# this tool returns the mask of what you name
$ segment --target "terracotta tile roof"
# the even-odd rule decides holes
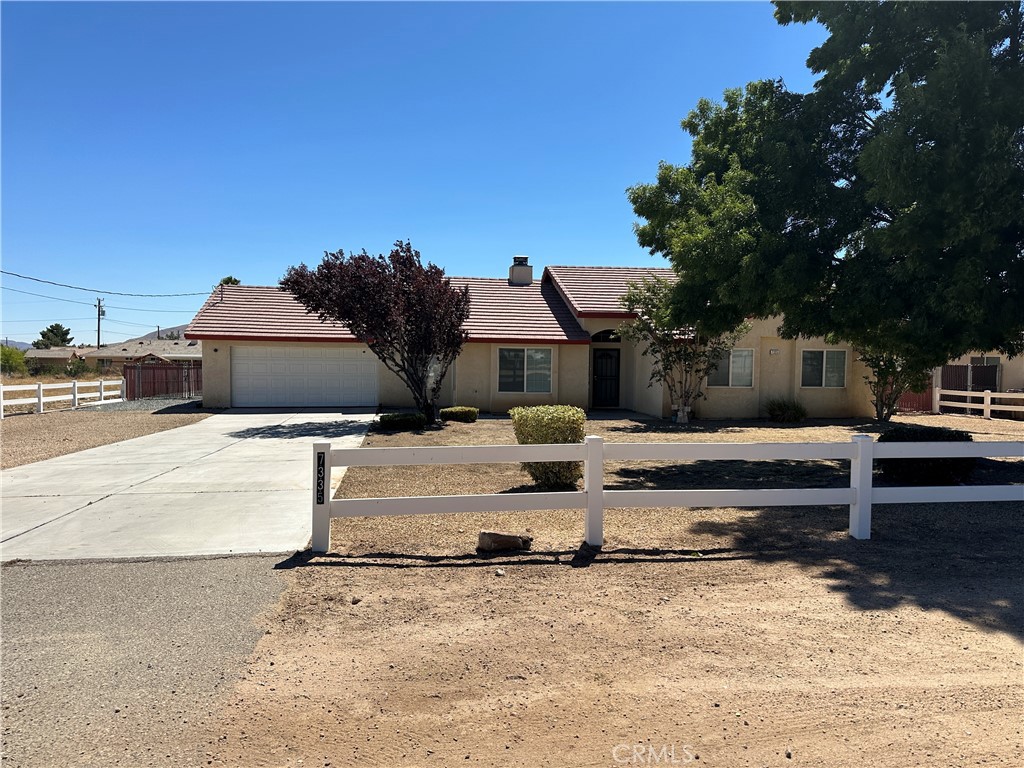
[[[321,323],[316,314],[310,314],[288,293],[275,286],[224,285],[216,288],[184,332],[187,339],[210,339],[304,341],[355,341],[354,337],[344,325],[332,322]]]
[[[622,308],[620,300],[627,290],[627,283],[641,281],[646,277],[657,276],[675,282],[676,276],[673,270],[668,268],[551,266],[546,268],[543,277],[544,284],[550,282],[557,286],[577,317],[615,317],[628,318],[634,316]]]
[[[511,286],[506,279],[482,278],[453,278],[452,283],[456,287],[468,286],[470,294],[470,316],[465,326],[471,341],[575,343],[588,343],[590,337],[580,326],[553,286],[535,282],[530,285]]]
[[[268,341],[353,341],[354,337],[344,325],[332,322],[321,323],[315,314],[309,314],[290,294],[276,287],[238,286],[217,287],[184,332],[187,339],[261,340]],[[565,343],[586,343],[590,337],[580,327],[554,288],[550,285],[510,286],[505,279],[470,278],[451,278],[453,286],[469,286],[471,301],[470,317],[465,326],[471,341],[484,342],[491,341]]]

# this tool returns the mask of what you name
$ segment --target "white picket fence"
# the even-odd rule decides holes
[[[875,443],[869,435],[854,435],[849,443],[608,443],[601,437],[588,436],[582,444],[332,449],[328,441],[313,444],[312,551],[325,553],[330,545],[330,519],[336,517],[584,509],[584,541],[590,546],[602,546],[605,508],[698,507],[849,506],[849,534],[856,539],[870,539],[872,504],[909,503],[1024,501],[1024,485],[873,488],[872,479],[873,460],[888,458],[992,457],[1024,457],[1024,441],[959,443]],[[333,467],[419,465],[452,465],[525,461],[584,461],[584,487],[583,491],[353,499],[331,499],[331,475]],[[604,465],[604,461],[765,460],[846,460],[850,462],[850,487],[810,489],[604,490]]]
[[[37,383],[21,385],[0,385],[0,418],[4,417],[4,409],[9,406],[26,405],[35,405],[35,413],[43,413],[47,403],[70,403],[70,408],[75,408],[103,403],[121,402],[124,396],[125,384],[123,379],[84,381],[75,380],[70,382],[49,384]],[[29,392],[33,392],[33,396],[8,399],[7,392]],[[49,394],[60,390],[65,390],[58,394]]]
[[[1020,413],[1024,413],[1024,393],[993,392],[989,390],[978,392],[933,388],[932,393],[932,413],[940,413],[940,407],[951,407],[971,411],[981,410],[984,418],[992,418],[992,411]],[[960,396],[968,398],[968,402],[944,400],[944,396]]]

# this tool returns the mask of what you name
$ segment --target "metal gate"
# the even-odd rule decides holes
[[[994,391],[998,391],[998,381],[999,365],[946,365],[942,367],[941,382],[941,389],[946,390],[955,390],[975,392]],[[968,402],[965,396],[945,395],[941,398],[945,401]],[[963,412],[964,408],[943,406],[940,410],[944,413],[958,413]],[[967,413],[971,413],[972,409],[965,407]],[[975,410],[981,411],[980,406]]]
[[[202,363],[186,362],[179,364],[151,363],[126,364],[122,367],[126,387],[125,399],[130,400],[164,396],[186,398],[202,396]]]

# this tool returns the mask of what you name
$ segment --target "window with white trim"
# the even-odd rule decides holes
[[[551,393],[552,350],[548,348],[498,348],[498,392]]]
[[[723,354],[719,361],[717,369],[708,375],[708,387],[738,387],[749,388],[753,386],[753,367],[754,349],[734,349]]]
[[[846,350],[802,350],[801,387],[830,388],[844,388],[846,373]]]

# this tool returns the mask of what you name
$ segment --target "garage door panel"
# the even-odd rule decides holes
[[[231,378],[232,404],[241,407],[256,407],[369,406],[378,404],[377,359],[364,349],[342,347],[233,347],[231,351]]]

